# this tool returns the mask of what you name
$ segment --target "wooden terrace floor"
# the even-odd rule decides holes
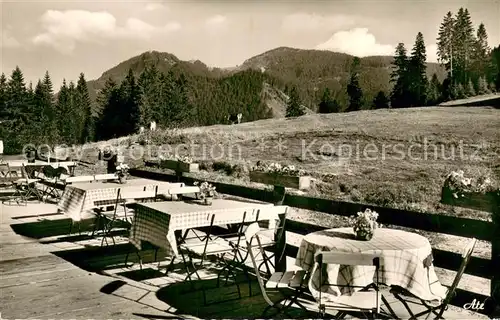
[[[143,266],[140,270],[137,256],[133,252],[129,258],[129,266],[124,265],[126,254],[131,248],[125,237],[115,246],[100,249],[100,240],[76,236],[68,236],[70,220],[56,213],[56,206],[52,204],[31,203],[26,206],[1,205],[0,244],[0,292],[1,296],[0,319],[173,319],[220,318],[230,319],[241,318],[260,318],[266,304],[259,291],[256,281],[252,282],[253,297],[249,297],[249,287],[245,284],[240,285],[243,298],[214,304],[210,304],[222,299],[237,298],[235,286],[216,288],[213,278],[214,270],[207,270],[204,280],[197,283],[194,289],[183,280],[185,276],[180,264],[173,272],[165,276],[165,268],[168,264],[162,251],[158,251],[158,260],[162,261],[159,267],[154,260],[154,250],[148,248],[142,252]],[[488,318],[459,308],[450,307],[444,318],[465,319]],[[388,297],[392,306],[402,319],[407,319],[408,315],[399,302]],[[305,313],[297,308],[291,314],[298,318],[317,318],[316,313]],[[205,290],[209,305],[204,305],[201,287],[210,288]]]

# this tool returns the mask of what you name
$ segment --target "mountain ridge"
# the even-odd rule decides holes
[[[347,105],[347,96],[345,91],[349,78],[353,55],[325,50],[301,49],[283,46],[269,50],[245,60],[241,65],[229,68],[210,67],[200,60],[183,61],[171,53],[151,50],[130,58],[103,72],[99,78],[88,81],[91,99],[95,101],[98,93],[103,87],[108,78],[112,78],[118,82],[124,79],[130,68],[137,77],[148,66],[154,65],[161,72],[183,73],[195,83],[204,79],[222,79],[247,70],[258,70],[274,79],[266,84],[277,90],[286,92],[291,86],[296,86],[300,97],[305,107],[315,111],[324,89],[328,87],[341,105]],[[364,92],[365,106],[368,106],[379,91],[389,92],[391,88],[390,77],[393,56],[370,56],[361,58],[360,85]],[[436,63],[427,63],[427,71],[429,79],[435,72],[441,81],[446,77],[445,68]],[[283,114],[280,105],[278,114]]]

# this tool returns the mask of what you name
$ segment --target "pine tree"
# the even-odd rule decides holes
[[[488,84],[485,77],[483,76],[479,78],[478,83],[478,88],[477,93],[480,95],[487,94],[491,93],[490,88],[489,90]]]
[[[379,91],[375,98],[374,98],[372,106],[373,109],[378,109],[389,108],[389,100],[384,91]]]
[[[464,86],[460,83],[458,83],[458,85],[456,87],[456,99],[462,99],[466,98],[465,90]]]
[[[151,118],[157,120],[157,123],[164,127],[170,127],[171,123],[172,114],[171,116],[172,105],[177,102],[175,102],[176,97],[175,94],[176,86],[174,76],[172,72],[165,73],[167,74],[162,73],[159,78],[160,86],[159,97],[160,101],[158,107],[151,113]]]
[[[8,90],[7,79],[4,73],[3,72],[0,76],[0,121],[6,120],[5,116],[6,110],[7,90]]]
[[[29,98],[24,80],[24,75],[18,66],[15,67],[7,83],[5,102],[4,116],[6,120],[2,125],[4,128],[6,134],[4,138],[4,153],[20,153],[24,144],[31,142],[31,138],[27,133],[26,129],[30,121],[32,121],[31,116],[29,113]]]
[[[351,74],[349,83],[347,86],[347,93],[349,97],[349,103],[347,111],[356,111],[361,110],[362,104],[363,93],[360,87],[359,82],[359,69],[361,61],[358,57],[354,57],[351,68]]]
[[[101,112],[97,128],[98,128],[97,133],[98,140],[104,140],[120,136],[124,130],[123,127],[124,126],[122,117],[124,100],[122,90],[113,79],[110,78],[106,81],[105,86],[98,96],[98,100],[102,111]]]
[[[497,47],[493,48],[493,49],[490,54],[490,58],[487,76],[486,80],[490,85],[495,84],[492,86],[490,86],[490,90],[493,91],[500,91],[500,45]]]
[[[63,79],[63,83],[59,91],[57,99],[57,109],[58,119],[57,123],[61,137],[62,142],[67,143],[74,143],[72,137],[74,129],[71,124],[71,116],[72,110],[71,99],[72,99],[70,91],[68,87],[65,79]]]
[[[90,142],[95,140],[95,126],[96,120],[93,108],[84,74],[80,73],[76,88],[78,103],[78,109],[81,110],[81,127],[82,129],[79,138],[80,143]]]
[[[59,134],[57,124],[57,119],[53,85],[48,71],[47,70],[42,81],[42,88],[43,96],[37,96],[37,101],[39,104],[39,109],[42,110],[42,117],[41,121],[45,139],[44,143],[52,146],[59,142]]]
[[[453,79],[463,84],[467,84],[468,80],[470,77],[470,72],[472,65],[473,52],[475,44],[474,30],[470,15],[467,9],[460,8],[455,18],[456,22],[454,27],[453,42],[453,48],[456,62],[454,66],[454,74]]]
[[[140,89],[138,85],[134,75],[132,69],[129,69],[128,74],[124,80],[121,84],[121,88],[123,93],[123,98],[124,98],[121,112],[120,113],[123,121],[121,127],[119,131],[119,136],[122,136],[134,133],[139,129],[141,113],[140,110]]]
[[[451,12],[448,12],[443,19],[443,21],[439,29],[437,41],[437,49],[438,59],[440,63],[445,65],[447,71],[450,72],[451,78],[453,78],[453,64],[454,60],[453,43],[454,30],[455,20]]]
[[[434,73],[429,83],[427,91],[427,105],[436,105],[440,103],[442,92],[441,85],[437,76],[436,73]]]
[[[141,93],[140,107],[141,115],[141,120],[140,122],[142,126],[148,126],[150,122],[154,119],[159,120],[157,113],[160,109],[161,101],[161,93],[160,73],[155,65],[151,65],[144,70],[141,74],[139,78],[138,83],[140,87]]]
[[[409,62],[407,56],[407,52],[405,47],[403,43],[399,43],[396,48],[396,50],[393,65],[393,70],[391,73],[391,82],[394,83],[390,98],[392,108],[399,108],[408,106],[409,86],[408,76]]]
[[[478,84],[479,78],[487,74],[489,69],[490,49],[488,45],[488,38],[485,26],[482,22],[477,29],[476,40],[474,44],[473,57],[473,72],[472,74],[474,82]]]
[[[426,104],[427,85],[426,66],[426,49],[425,44],[422,33],[420,31],[416,37],[415,43],[412,51],[409,63],[409,68],[408,72],[410,87],[409,85],[410,99],[410,106],[422,106]]]
[[[334,113],[339,112],[340,107],[338,103],[335,99],[332,98],[329,88],[325,88],[321,101],[319,105],[318,112],[321,113]]]
[[[290,92],[290,94],[287,105],[286,112],[286,117],[297,117],[301,116],[305,114],[304,110],[302,108],[299,95],[296,87],[294,86],[293,86]]]
[[[465,94],[467,97],[471,97],[476,95],[475,89],[471,79],[469,79],[467,86],[465,89]]]

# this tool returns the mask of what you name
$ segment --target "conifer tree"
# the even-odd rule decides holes
[[[393,65],[393,70],[391,74],[391,82],[394,83],[390,98],[392,108],[398,108],[407,107],[409,104],[409,82],[408,77],[409,63],[405,46],[403,43],[399,43],[396,48],[396,50]]]
[[[456,14],[453,37],[453,49],[455,54],[456,60],[454,75],[453,79],[464,85],[466,85],[470,76],[470,71],[472,67],[472,60],[473,56],[472,52],[474,48],[475,44],[474,30],[468,9],[460,8]]]
[[[318,112],[321,113],[334,113],[339,112],[340,107],[338,103],[331,95],[329,88],[325,88],[321,101],[319,105]]]
[[[379,91],[373,101],[372,108],[374,109],[378,109],[389,108],[389,100],[384,91]]]
[[[359,70],[361,61],[358,57],[354,57],[351,68],[351,74],[349,83],[347,86],[347,92],[349,99],[349,103],[347,111],[354,111],[361,110],[362,106],[362,102],[363,94],[362,90],[359,84]]]
[[[465,94],[467,97],[471,97],[476,95],[475,89],[471,79],[469,79],[467,86],[465,89]]]
[[[303,109],[302,108],[298,92],[296,87],[294,86],[293,86],[290,92],[290,94],[287,105],[286,112],[286,117],[297,117],[301,116],[305,114]]]
[[[142,126],[148,126],[150,122],[154,119],[158,120],[157,112],[160,108],[161,100],[161,92],[160,73],[154,64],[153,65],[146,67],[139,77],[138,83],[140,87],[141,93],[140,106],[141,116],[141,120],[140,122]]]
[[[119,136],[122,136],[137,132],[139,128],[141,115],[140,110],[140,89],[138,85],[134,75],[132,69],[129,69],[128,75],[121,84],[121,90],[123,94],[123,102],[122,109],[120,113],[121,118],[123,121],[121,127],[119,131]]]
[[[84,74],[80,73],[76,88],[78,104],[77,108],[80,110],[79,116],[81,117],[81,130],[79,138],[79,142],[82,143],[90,142],[95,140],[95,123],[96,121],[92,103],[89,94],[86,80]]]
[[[422,33],[420,31],[416,37],[415,43],[411,53],[409,64],[408,76],[410,80],[409,82],[410,100],[411,98],[410,106],[424,106],[426,103],[427,86],[426,65],[426,49],[425,44]]]
[[[479,78],[487,74],[488,73],[490,56],[490,49],[488,45],[488,38],[485,26],[482,22],[477,29],[476,40],[472,51],[473,57],[473,69],[472,74],[474,83],[479,85]]]
[[[431,106],[439,104],[441,99],[442,90],[441,85],[436,73],[434,73],[428,85],[427,92],[427,105],[431,105]]]
[[[450,78],[453,78],[454,51],[453,42],[454,33],[455,27],[455,20],[450,10],[444,17],[439,29],[437,41],[437,50],[438,60],[440,63],[445,65],[446,69],[450,74]]]
[[[491,93],[487,82],[484,76],[481,76],[478,81],[478,88],[477,93],[480,95],[487,94]]]

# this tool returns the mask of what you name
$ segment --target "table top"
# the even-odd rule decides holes
[[[50,163],[43,161],[36,160],[35,162],[28,162],[28,160],[9,160],[5,162],[8,163],[10,167],[22,167],[22,165],[27,166],[49,166],[49,165],[54,167],[63,166],[76,166],[76,162],[71,161],[51,162]]]
[[[376,250],[405,250],[425,247],[430,246],[429,241],[424,237],[418,234],[395,229],[381,228],[376,229],[371,240],[367,241],[359,240],[355,239],[352,227],[346,228],[339,228],[324,230],[308,234],[303,239],[312,244],[328,247],[330,250],[334,249],[345,252],[362,252]]]
[[[158,186],[168,184],[170,183],[151,179],[139,178],[141,179],[128,179],[125,184],[121,184],[115,181],[100,181],[77,183],[72,183],[69,187],[81,189],[86,191],[91,190],[103,189],[114,188],[119,188],[136,187],[154,185],[158,185]]]
[[[138,205],[161,212],[167,213],[173,215],[197,212],[210,212],[240,209],[254,209],[260,207],[274,206],[270,203],[258,202],[250,202],[228,199],[212,199],[212,205],[205,205],[200,202],[192,201],[168,201],[145,203],[139,203]]]

